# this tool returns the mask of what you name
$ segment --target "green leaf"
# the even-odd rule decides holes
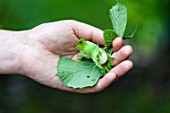
[[[82,88],[92,86],[96,84],[101,76],[103,75],[99,68],[94,67],[95,65],[91,60],[87,60],[79,62],[74,61],[67,58],[61,56],[58,64],[58,73],[55,75],[59,77],[64,84],[70,87],[77,88]]]
[[[113,9],[110,9],[110,15],[112,22],[114,31],[119,35],[117,36],[123,37],[126,27],[127,21],[127,11],[126,7],[122,4],[121,3],[117,3],[116,5],[111,8]]]
[[[112,43],[114,39],[118,36],[113,30],[109,29],[108,30],[104,30],[103,36],[104,36],[105,43],[106,49],[108,49],[112,48]]]

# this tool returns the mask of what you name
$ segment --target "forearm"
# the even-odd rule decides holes
[[[0,74],[1,74],[18,73],[19,71],[19,64],[21,48],[20,41],[20,37],[22,37],[22,32],[18,32],[10,31],[0,30]]]

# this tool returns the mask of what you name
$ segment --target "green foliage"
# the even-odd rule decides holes
[[[80,40],[79,40],[80,44],[77,45],[77,48],[80,51],[81,54],[78,57],[77,59],[81,61],[79,63],[62,57],[61,56],[58,64],[58,72],[59,74],[56,75],[62,80],[65,85],[69,86],[74,88],[83,88],[89,86],[95,85],[97,83],[97,81],[94,82],[93,80],[93,83],[90,83],[90,85],[89,85],[89,82],[86,82],[86,76],[90,76],[89,73],[87,73],[88,70],[89,72],[95,70],[91,68],[86,68],[90,66],[91,67],[91,64],[88,63],[84,63],[84,61],[83,60],[85,57],[86,59],[92,59],[92,62],[91,63],[96,65],[92,65],[93,67],[95,66],[96,68],[100,69],[101,72],[104,74],[105,74],[108,72],[112,69],[112,67],[115,65],[113,63],[114,58],[111,55],[112,54],[112,43],[113,41],[117,36],[123,36],[126,27],[126,23],[127,23],[127,11],[124,5],[120,4],[120,3],[117,3],[115,6],[112,7],[112,9],[110,10],[111,17],[114,28],[113,28],[114,30],[105,30],[103,34],[104,35],[105,45],[104,49],[100,48],[98,45],[95,44],[96,43],[90,42],[90,41],[85,41],[83,37],[80,37]],[[72,70],[72,65],[68,65],[64,63],[71,62],[76,64],[76,67],[75,66],[73,66],[75,70],[74,70],[74,73],[71,71]],[[94,73],[99,75],[96,75],[97,77],[100,77],[101,75],[100,73]],[[79,82],[75,82],[76,79],[77,81],[82,81],[81,83],[81,86]],[[87,70],[83,71],[82,72],[78,70],[87,69]],[[74,73],[78,73],[79,74],[79,76],[76,76]],[[85,81],[83,81],[83,78],[85,79]],[[95,80],[100,78],[95,78]],[[81,72],[81,74],[77,72]],[[116,22],[113,22],[113,21],[116,21]],[[70,80],[71,80],[71,83],[70,83]],[[89,64],[88,66],[87,64]],[[69,71],[71,71],[71,73]],[[82,74],[84,72],[84,74]],[[61,69],[64,68],[64,69]]]
[[[103,74],[101,73],[100,69],[99,69],[95,67],[94,68],[95,64],[91,61],[89,60],[78,62],[74,61],[64,57],[60,57],[60,59],[58,65],[58,72],[56,76],[57,76],[61,79],[64,84],[70,87],[77,88],[82,88],[92,86],[96,84],[99,79]]]
[[[94,43],[89,41],[85,41],[83,37],[80,37],[80,44],[77,45],[77,48],[81,53],[78,57],[77,59],[80,60],[84,59],[82,58],[92,59],[92,60],[95,64],[95,66],[99,68],[104,75],[106,73],[109,72],[113,65],[112,61],[115,59],[111,56],[111,54],[106,53],[107,49],[106,47],[106,51]]]
[[[110,9],[110,15],[112,22],[113,26],[113,30],[119,35],[117,36],[123,37],[126,27],[127,21],[127,11],[126,7],[122,4],[121,3],[117,3],[116,5],[111,8],[113,9]]]
[[[107,29],[109,30],[105,30],[103,36],[104,36],[105,44],[106,48],[105,46],[106,51],[111,51],[112,45],[113,40],[117,37],[118,37],[118,36],[123,38],[124,39],[129,39],[133,37],[136,31],[137,27],[135,29],[131,36],[124,36],[124,33],[126,29],[127,19],[127,11],[126,7],[122,4],[121,3],[117,3],[116,5],[111,8],[113,9],[110,9],[110,17],[112,21],[113,29],[114,30]]]
[[[99,50],[98,46],[92,42],[88,41],[85,41],[83,37],[80,37],[80,38],[79,42],[82,44],[78,44],[76,47],[80,52],[81,50],[81,54],[82,53],[84,57],[88,58],[92,58],[93,56],[92,57],[92,52],[96,50],[98,55]],[[79,56],[79,60],[81,60],[81,57],[80,59],[81,56]]]
[[[107,53],[97,45],[92,42],[88,41],[85,41],[83,37],[80,37],[80,44],[77,45],[77,49],[81,52],[81,56],[80,54],[77,59],[81,61],[79,62],[77,62],[75,61],[61,56],[58,63],[58,68],[57,66],[58,73],[55,75],[59,77],[64,84],[70,87],[77,88],[82,88],[92,86],[96,84],[98,80],[101,76],[109,71],[110,71],[113,66],[113,63],[112,63],[114,59],[111,55]]]
[[[109,29],[108,30],[104,30],[104,34],[103,34],[105,42],[105,45],[107,49],[113,48],[112,47],[112,43],[114,39],[118,36],[113,30]]]

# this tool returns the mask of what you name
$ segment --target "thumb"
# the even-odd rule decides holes
[[[84,40],[89,40],[95,43],[99,44],[104,45],[103,31],[90,25],[76,21],[72,20],[67,20],[62,22],[64,22],[64,23],[70,26],[73,30],[75,34],[78,38],[81,36],[82,36],[86,39]]]

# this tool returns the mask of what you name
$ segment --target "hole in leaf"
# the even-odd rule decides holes
[[[88,79],[90,76],[87,76]]]

